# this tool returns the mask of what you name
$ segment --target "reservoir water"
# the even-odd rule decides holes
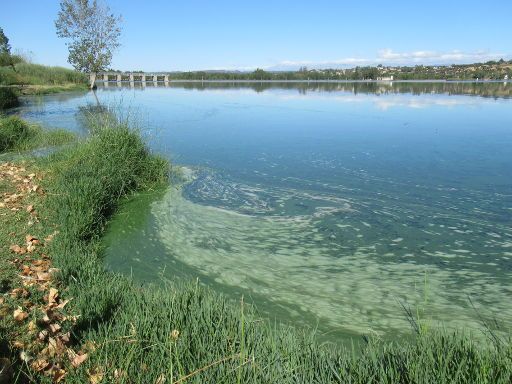
[[[148,283],[178,277],[203,282],[231,297],[252,301],[263,315],[294,324],[315,327],[323,334],[338,338],[369,333],[392,338],[411,331],[405,311],[433,326],[480,329],[484,320],[494,329],[506,332],[512,323],[512,92],[512,84],[436,83],[171,83],[170,87],[119,88],[111,85],[96,92],[100,103],[130,110],[144,125],[151,148],[181,167],[182,180],[171,183],[168,189],[136,197],[126,204],[111,224],[105,241],[107,267]],[[83,133],[79,116],[80,107],[97,102],[91,92],[27,98],[19,111],[25,118],[52,127],[68,128]]]

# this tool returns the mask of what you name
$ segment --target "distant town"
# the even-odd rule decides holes
[[[512,80],[512,60],[507,61],[503,59],[496,61],[489,61],[484,63],[441,65],[389,66],[380,64],[376,66],[360,66],[344,69],[311,69],[303,67],[296,71],[272,71],[260,69],[251,72],[245,71],[212,70],[181,72],[177,71],[171,72],[164,72],[170,74],[170,79],[179,80],[309,80],[378,80],[382,81],[405,80],[470,80],[474,81],[497,80]],[[123,73],[121,71],[111,70],[111,72]]]

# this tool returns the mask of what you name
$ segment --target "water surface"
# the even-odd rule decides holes
[[[129,274],[144,282],[179,277],[198,279],[231,296],[251,298],[262,312],[293,323],[314,326],[331,335],[377,334],[389,338],[409,331],[403,305],[417,315],[448,327],[481,328],[480,319],[497,318],[507,328],[512,322],[511,284],[512,262],[512,84],[436,83],[284,83],[176,83],[169,87],[118,88],[111,85],[96,92],[100,103],[129,105],[151,130],[147,135],[153,149],[183,166],[183,181],[155,194],[141,196],[127,204],[111,226],[107,239],[107,263],[111,269]],[[20,110],[25,117],[48,125],[81,130],[78,108],[96,100],[88,93],[30,98]]]

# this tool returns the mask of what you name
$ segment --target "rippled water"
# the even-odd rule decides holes
[[[512,84],[424,83],[380,84],[350,83],[341,84],[187,83],[141,89],[109,88],[97,91],[101,103],[122,103],[136,111],[153,131],[149,137],[152,147],[183,166],[184,180],[163,191],[137,198],[127,204],[111,226],[107,239],[107,262],[112,269],[128,273],[141,280],[152,281],[179,276],[197,278],[234,297],[249,296],[262,311],[281,320],[318,327],[329,334],[344,335],[375,333],[388,337],[409,331],[402,305],[423,318],[449,326],[480,328],[481,318],[496,318],[507,328],[512,322],[512,99]],[[28,118],[48,124],[80,130],[77,114],[78,107],[95,101],[91,94],[71,94],[29,99],[20,111]]]

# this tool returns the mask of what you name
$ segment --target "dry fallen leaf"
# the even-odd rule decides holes
[[[51,275],[50,273],[42,272],[37,272],[37,279],[40,281],[49,281],[51,279]]]
[[[55,383],[59,383],[65,376],[68,373],[64,370],[59,368],[55,368],[53,372],[53,380]]]
[[[32,241],[38,240],[37,238],[31,235],[26,235],[26,242],[29,243],[34,242]]]
[[[15,320],[19,322],[23,321],[28,317],[28,313],[24,312],[19,306],[16,310],[14,310],[13,316]]]
[[[70,300],[65,300],[63,301],[54,308],[58,309],[62,309],[68,304]]]
[[[42,342],[44,342],[45,341],[47,336],[48,336],[48,332],[47,330],[43,330],[41,331],[40,331],[38,335],[38,339]]]
[[[16,340],[15,342],[14,340],[13,346],[18,349],[23,349],[25,345],[24,344],[24,343],[18,340]]]
[[[11,245],[9,248],[11,251],[17,254],[24,254],[26,253],[26,249],[23,247],[18,246],[20,245]]]
[[[166,382],[166,378],[164,374],[162,373],[157,379],[155,382],[155,384],[164,384]]]
[[[52,306],[57,304],[58,293],[58,290],[54,288],[50,288],[48,296],[48,303],[51,307]]]
[[[28,329],[30,333],[32,333],[36,331],[37,330],[37,326],[35,322],[34,321],[30,321],[28,324]]]
[[[38,359],[34,361],[33,361],[31,365],[32,369],[33,369],[38,372],[39,372],[46,369],[49,365],[49,362],[43,359]]]
[[[71,362],[72,366],[76,368],[86,361],[88,357],[88,354],[86,353],[81,355],[76,355],[72,361]]]
[[[60,335],[60,340],[61,340],[63,344],[68,344],[70,341],[70,333],[68,332],[62,335]]]
[[[54,356],[57,352],[57,350],[58,348],[56,339],[55,339],[49,336],[48,341],[47,351],[50,356]]]
[[[29,296],[30,294],[26,289],[22,288],[15,288],[10,292],[10,296],[14,298],[19,297],[23,297],[25,298]]]
[[[55,324],[50,324],[49,329],[50,327],[50,331],[54,334],[57,333],[61,330],[61,326],[57,323],[53,323]]]
[[[30,213],[34,211],[34,206],[32,205],[30,205],[26,207],[26,211]]]

